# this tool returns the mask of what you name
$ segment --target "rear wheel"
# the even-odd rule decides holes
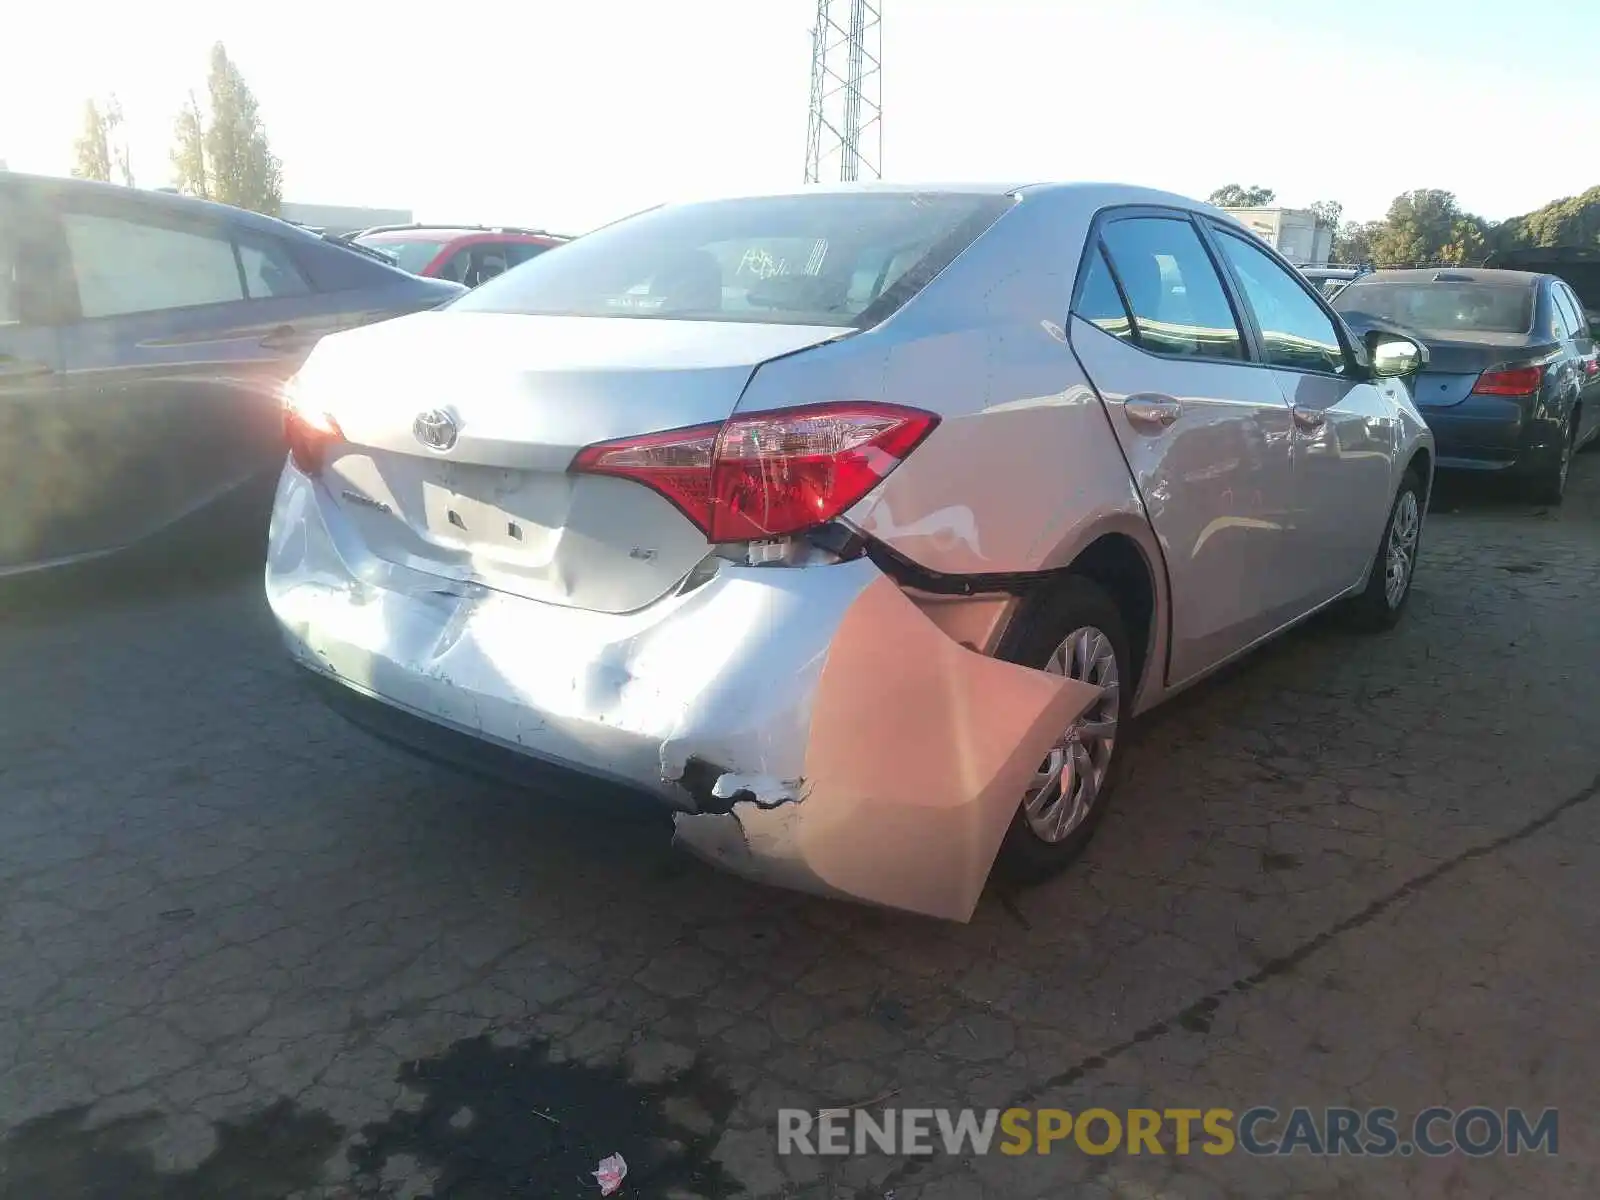
[[[1535,503],[1547,506],[1559,506],[1563,500],[1576,443],[1577,419],[1575,414],[1566,431],[1556,460],[1542,469],[1529,484],[1529,498]]]
[[[1088,578],[1069,575],[1034,612],[1023,615],[1016,637],[1001,655],[1009,660],[1099,687],[1100,698],[1056,739],[1022,798],[1002,846],[998,865],[1003,874],[1019,882],[1032,882],[1061,870],[1082,852],[1104,813],[1126,757],[1125,710],[1133,695],[1128,638],[1120,609],[1102,587]]]
[[[1364,590],[1350,601],[1347,612],[1354,626],[1365,631],[1378,632],[1392,628],[1398,623],[1410,595],[1420,541],[1425,500],[1421,478],[1414,469],[1408,469],[1398,490]]]

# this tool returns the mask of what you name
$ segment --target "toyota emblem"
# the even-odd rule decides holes
[[[448,451],[455,445],[458,438],[458,427],[453,415],[441,409],[431,409],[418,415],[413,422],[413,432],[418,441],[427,448],[440,452]]]

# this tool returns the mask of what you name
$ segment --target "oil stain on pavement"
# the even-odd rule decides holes
[[[598,1193],[592,1173],[602,1157],[619,1152],[628,1163],[627,1190],[636,1195],[719,1197],[738,1193],[737,1185],[710,1156],[718,1135],[733,1107],[734,1097],[698,1062],[661,1084],[641,1085],[630,1081],[622,1069],[551,1061],[546,1045],[535,1042],[503,1048],[484,1036],[458,1042],[442,1055],[405,1065],[399,1080],[424,1096],[421,1105],[364,1128],[350,1155],[359,1180],[369,1186],[382,1176],[385,1162],[409,1158],[431,1178],[434,1200],[504,1200],[509,1197],[592,1197]]]
[[[348,1132],[327,1115],[284,1099],[243,1119],[215,1124],[216,1145],[206,1158],[188,1170],[161,1170],[150,1148],[165,1119],[154,1112],[93,1124],[88,1105],[66,1108],[18,1125],[0,1143],[0,1200],[274,1200],[319,1189],[341,1174],[351,1181],[333,1194],[354,1198],[391,1195],[401,1173],[409,1194],[443,1200],[555,1200],[599,1194],[592,1173],[601,1158],[620,1152],[628,1163],[626,1190],[635,1195],[718,1198],[740,1193],[738,1185],[711,1156],[735,1097],[698,1061],[660,1083],[631,1082],[624,1068],[551,1061],[547,1045],[536,1041],[501,1047],[485,1036],[456,1042],[440,1055],[407,1063],[398,1074],[414,1102],[361,1129],[351,1141],[347,1164],[332,1161]]]
[[[327,1116],[282,1100],[237,1122],[223,1121],[215,1125],[216,1148],[190,1171],[166,1172],[158,1169],[147,1142],[158,1132],[163,1119],[157,1114],[134,1115],[90,1126],[88,1105],[66,1108],[16,1126],[0,1145],[0,1196],[7,1200],[213,1200],[276,1200],[318,1184],[325,1162],[342,1140],[343,1130]]]

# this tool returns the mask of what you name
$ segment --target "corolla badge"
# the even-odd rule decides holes
[[[418,415],[413,422],[413,432],[418,441],[427,448],[441,452],[450,450],[457,442],[459,431],[456,421],[450,413],[441,409],[430,409]]]

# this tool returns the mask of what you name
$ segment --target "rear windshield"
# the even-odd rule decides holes
[[[414,274],[420,273],[437,255],[446,243],[442,240],[426,239],[404,239],[373,236],[354,239],[358,244],[376,251],[391,259],[401,269]]]
[[[991,224],[1012,202],[1005,196],[944,193],[819,193],[666,206],[637,215],[570,242],[557,255],[542,255],[465,295],[450,307],[468,310],[533,314],[751,322],[829,326],[870,326],[903,304]]]
[[[1342,314],[1355,314],[1422,331],[1522,334],[1530,331],[1533,323],[1534,292],[1531,286],[1470,283],[1356,281],[1340,291],[1331,304]]]

